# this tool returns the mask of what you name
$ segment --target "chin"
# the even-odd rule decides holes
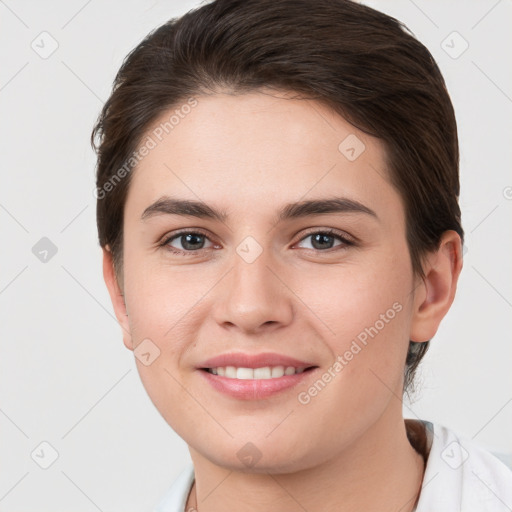
[[[212,463],[227,470],[241,473],[256,474],[285,474],[307,469],[315,465],[315,460],[306,453],[298,453],[295,442],[286,447],[280,442],[276,443],[267,441],[255,442],[232,439],[228,446],[218,447],[222,450],[211,451],[211,446],[204,446],[205,450],[196,450]]]

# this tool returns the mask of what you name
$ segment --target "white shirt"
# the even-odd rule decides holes
[[[459,437],[446,427],[428,422],[421,421],[428,428],[430,451],[425,469],[421,493],[415,512],[503,512],[512,510],[512,471],[495,456],[481,448],[475,442]],[[194,465],[190,465],[180,474],[153,512],[185,512],[186,501],[194,480]]]

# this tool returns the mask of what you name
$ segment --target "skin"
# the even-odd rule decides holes
[[[424,473],[423,460],[408,442],[402,412],[403,369],[409,340],[431,340],[452,303],[462,263],[460,237],[453,231],[445,232],[437,252],[425,256],[424,280],[413,274],[405,233],[405,214],[400,195],[389,182],[382,142],[359,131],[317,101],[291,99],[287,93],[261,91],[236,96],[225,92],[197,97],[198,105],[145,157],[134,172],[125,207],[123,275],[116,277],[108,247],[104,249],[104,276],[127,348],[133,350],[148,337],[161,353],[148,367],[136,359],[138,370],[148,395],[169,425],[188,443],[197,478],[188,505],[203,511],[293,511],[412,510]],[[276,352],[312,362],[319,367],[299,386],[262,400],[238,400],[222,394],[206,383],[195,366],[209,357],[232,351],[251,353]],[[297,400],[350,346],[351,342],[397,302],[403,307],[322,390],[305,405]],[[331,198],[335,195],[355,200],[373,210],[377,217],[359,212],[328,213],[274,223],[274,216],[284,204],[302,200]],[[228,213],[227,221],[163,214],[140,220],[145,209],[163,195],[203,202]],[[157,243],[182,229],[202,229],[208,236],[195,242],[198,249],[178,256]],[[357,241],[351,246],[334,237],[331,248],[318,248],[309,234],[331,228]],[[351,133],[365,143],[365,151],[354,161],[349,161],[337,147]],[[248,264],[235,250],[246,236],[252,236],[262,248],[259,258]],[[262,456],[254,467],[247,467],[236,454],[249,441]],[[169,243],[176,249],[187,250],[179,236]],[[166,111],[154,126],[170,116]]]

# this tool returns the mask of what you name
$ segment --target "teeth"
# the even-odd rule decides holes
[[[237,372],[236,368],[232,366],[227,366],[229,367],[225,367],[225,377],[230,378],[236,378],[236,374]]]
[[[271,372],[271,377],[274,378],[278,378],[283,376],[284,374],[284,367],[282,366],[275,366],[277,367],[272,367]]]
[[[303,372],[305,368],[297,368],[290,366],[286,367],[282,366],[253,368],[236,367],[232,366],[225,367],[209,368],[208,371],[213,374],[229,378],[242,380],[257,379],[264,379],[279,378],[285,375],[292,375]]]
[[[236,368],[236,378],[239,379],[245,380],[246,379],[253,379],[254,377],[254,373],[253,369],[240,367],[242,368]]]
[[[271,372],[271,368],[269,367],[261,367],[263,368],[258,368],[254,369],[252,378],[257,379],[268,379],[272,378]]]

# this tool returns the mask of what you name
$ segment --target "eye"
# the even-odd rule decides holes
[[[310,247],[305,247],[303,248],[321,251],[325,251],[337,247],[341,249],[354,245],[354,242],[345,235],[332,229],[315,231],[309,233],[300,240],[299,244],[304,241],[309,239],[311,240]],[[336,239],[341,243],[335,245]]]
[[[190,255],[201,252],[204,249],[215,247],[215,244],[210,240],[206,234],[200,231],[182,231],[171,235],[167,237],[159,244],[166,249],[175,254],[184,255]],[[301,247],[307,249],[322,252],[326,252],[332,249],[343,249],[356,244],[347,235],[332,229],[319,230],[312,231],[302,238],[296,245],[302,244],[310,238],[310,247]]]
[[[161,244],[172,252],[178,254],[190,253],[202,250],[203,249],[211,247],[214,245],[204,233],[196,231],[183,231],[166,238]],[[210,242],[209,246],[205,247],[206,241]]]

